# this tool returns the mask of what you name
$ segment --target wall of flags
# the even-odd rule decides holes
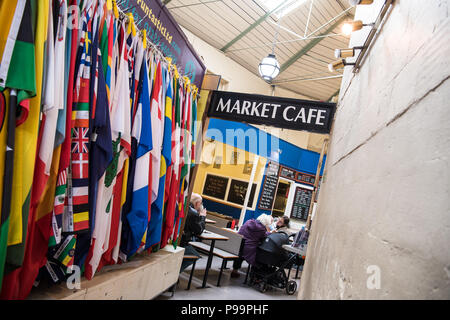
[[[190,168],[193,162],[195,145],[194,122],[196,115],[198,89],[180,74],[169,58],[164,58],[154,45],[148,42],[145,32],[138,32],[131,16],[119,11],[114,0],[9,0],[0,2],[0,159],[1,224],[0,229],[0,299],[25,299],[33,288],[44,280],[57,283],[65,280],[77,265],[87,279],[91,279],[103,266],[126,262],[143,251],[151,252],[170,244],[176,246],[180,222],[187,207],[186,200]]]

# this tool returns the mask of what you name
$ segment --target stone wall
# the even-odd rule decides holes
[[[321,187],[318,210],[313,221],[309,245],[298,298],[303,299],[450,299],[450,170],[449,166],[450,146],[450,0],[397,0],[359,73],[353,74],[351,66],[345,69],[327,160],[324,181]],[[372,6],[358,6],[355,17],[367,23],[373,22],[384,0],[376,0]],[[351,46],[363,45],[367,29],[352,34]]]

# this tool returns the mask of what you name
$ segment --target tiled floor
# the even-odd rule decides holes
[[[227,264],[228,269],[223,272],[221,280],[220,287],[216,287],[218,277],[222,260],[214,256],[208,278],[208,284],[209,288],[199,289],[202,283],[205,268],[208,256],[204,256],[197,261],[192,281],[190,291],[186,290],[191,270],[189,266],[184,272],[180,274],[179,281],[176,291],[172,298],[170,292],[166,292],[154,299],[159,300],[168,300],[172,299],[183,300],[189,299],[190,300],[263,300],[271,299],[284,300],[296,300],[298,291],[292,295],[287,295],[285,290],[270,288],[264,293],[259,292],[257,288],[250,287],[243,283],[245,279],[245,275],[248,265],[244,262],[240,271],[241,275],[239,278],[230,278],[231,269],[233,264],[230,260]],[[297,271],[293,268],[289,277],[296,281],[299,289],[300,279],[294,279]],[[301,278],[301,272],[297,275]]]

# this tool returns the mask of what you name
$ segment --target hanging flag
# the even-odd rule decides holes
[[[25,228],[28,221],[31,225],[34,219],[33,215],[28,216],[31,182],[33,175],[34,163],[28,159],[34,159],[36,155],[36,144],[38,129],[40,105],[41,86],[41,82],[43,70],[44,52],[44,45],[46,36],[48,12],[48,3],[44,1],[37,3],[29,3],[31,8],[30,19],[25,23],[27,36],[28,38],[33,37],[33,45],[28,44],[24,47],[33,51],[32,55],[33,57],[32,68],[20,76],[29,75],[35,77],[36,92],[37,96],[29,100],[29,111],[22,112],[21,115],[26,115],[26,118],[19,115],[20,125],[16,130],[16,144],[19,140],[22,147],[15,150],[20,167],[18,167],[22,172],[22,195],[27,194],[24,198],[23,206],[22,219],[26,217]],[[23,299],[22,291],[26,289],[26,284],[17,281],[20,269],[16,269],[3,279],[2,291],[0,297],[2,299],[7,299],[16,298]],[[24,259],[24,250],[30,246],[31,235],[22,239],[23,243],[9,248],[10,249],[16,250],[16,257],[20,257],[16,261]],[[36,21],[36,33],[31,32],[31,21]],[[24,61],[17,60],[21,67],[25,67],[28,62],[24,57]],[[21,55],[28,55],[31,53],[25,52],[20,52]],[[18,98],[25,95],[19,91]],[[28,83],[26,79],[23,79],[22,84]],[[7,5],[4,0],[0,6]],[[13,1],[8,1],[8,5],[12,5]],[[37,10],[37,19],[36,19],[34,10]],[[0,273],[3,266],[0,262]],[[6,21],[1,18],[2,23]],[[0,11],[3,11],[3,6]],[[3,239],[3,232],[1,236]]]
[[[92,24],[93,6],[91,4],[84,13],[83,20],[83,36],[81,41],[82,53],[75,86],[74,101],[72,111],[71,154],[71,159],[68,173],[67,174],[68,179],[67,202],[63,216],[63,232],[84,232],[89,230],[89,148],[90,132],[89,128],[90,110],[89,98],[90,94],[90,87],[92,40]]]
[[[146,57],[144,57],[141,70],[142,88],[139,98],[139,102],[137,107],[134,121],[132,134],[136,141],[137,145],[135,172],[131,207],[131,211],[128,213],[127,218],[130,231],[128,246],[128,256],[132,256],[137,250],[145,233],[148,224],[149,190],[148,186],[149,181],[150,152],[152,149],[152,130],[150,114],[150,98],[148,72]]]
[[[92,242],[86,264],[86,278],[91,279],[95,273],[100,263],[102,255],[107,249],[104,245],[109,243],[108,237],[114,200],[113,195],[114,188],[117,182],[117,175],[122,170],[124,163],[130,152],[131,134],[130,129],[131,123],[130,114],[131,110],[130,105],[130,95],[129,82],[128,63],[126,51],[126,46],[122,43],[121,50],[119,70],[117,78],[117,82],[111,106],[110,120],[111,122],[113,155],[112,160],[98,183],[96,216],[94,230],[92,234]],[[121,30],[122,34],[125,27],[122,23]]]
[[[97,31],[92,46],[93,53],[92,60],[92,70],[91,79],[95,79],[94,84],[91,88],[91,126],[92,134],[90,154],[90,178],[89,185],[91,222],[90,226],[91,232],[78,237],[76,254],[77,260],[76,265],[84,265],[85,257],[88,254],[87,261],[91,261],[92,255],[96,254],[94,259],[100,260],[102,247],[105,232],[109,227],[107,211],[103,211],[102,203],[97,203],[97,201],[105,201],[100,195],[104,189],[104,179],[100,179],[104,176],[108,166],[113,158],[113,148],[111,130],[111,125],[109,111],[109,106],[101,57],[101,52],[98,46],[98,33]],[[95,271],[90,268],[90,264],[86,264],[86,277],[90,279]]]
[[[59,164],[57,168],[58,172],[57,181],[57,185],[54,196],[54,208],[52,211],[52,226],[49,246],[53,246],[60,243],[63,223],[63,218],[65,211],[69,209],[66,206],[66,200],[68,181],[68,174],[70,162],[71,151],[72,113],[72,108],[75,97],[75,78],[78,73],[78,69],[81,59],[82,48],[79,46],[78,11],[73,8],[78,8],[77,0],[71,0],[71,15],[76,18],[75,25],[71,28],[69,33],[71,42],[70,49],[68,53],[69,58],[67,87],[66,91],[67,93],[65,113],[65,121],[64,125],[60,124],[61,130],[64,126],[64,139],[61,146]],[[48,214],[48,211],[43,211],[42,215]],[[64,122],[62,118],[60,122]]]
[[[15,89],[12,89],[8,99],[1,92],[1,97],[0,102],[2,106],[3,113],[7,115],[6,119],[2,119],[2,128],[0,137],[2,141],[6,151],[0,164],[2,164],[3,174],[1,175],[2,183],[1,213],[0,228],[0,285],[3,278],[7,249],[7,245],[9,225],[11,205],[11,189],[9,188],[12,184],[13,173],[11,169],[13,165],[14,159],[15,117],[15,111],[17,103],[17,94]],[[3,126],[3,120],[7,121],[6,126]],[[6,105],[7,100],[8,100],[8,107]],[[7,107],[9,111],[5,111]]]
[[[10,204],[9,225],[7,245],[6,273],[22,265],[27,231],[27,225],[30,206],[31,187],[34,169],[34,161],[28,161],[35,158],[38,133],[40,100],[35,98],[31,106],[29,98],[36,96],[35,55],[34,33],[33,22],[36,18],[36,3],[32,0],[22,0],[2,3],[1,11],[8,10],[10,15],[14,12],[12,19],[8,17],[5,21],[11,21],[10,28],[5,30],[9,33],[1,56],[0,73],[0,92],[5,88],[12,88],[17,89],[17,107],[15,107],[16,119],[16,126],[14,140],[14,168],[10,164],[7,169],[13,171],[13,180],[2,193],[8,193],[8,189],[12,190]],[[17,72],[18,68],[24,68],[22,72]]]
[[[160,168],[161,157],[162,137],[162,120],[163,122],[162,113],[161,97],[162,79],[162,74],[161,65],[158,61],[156,72],[155,80],[153,86],[151,106],[151,116],[152,134],[153,148],[151,152],[151,164],[152,168],[151,177],[152,194],[151,199],[151,204],[156,200],[158,193],[159,186]]]
[[[72,271],[72,266],[74,265],[74,261],[75,249],[77,241],[77,235],[69,235],[61,245],[56,253],[54,254],[53,258],[60,262],[60,264],[64,266],[66,273],[71,273]]]
[[[153,216],[153,211],[158,209],[158,214],[163,216],[164,211],[165,189],[167,177],[172,173],[167,169],[171,166],[172,148],[172,125],[173,83],[173,79],[169,77],[171,76],[167,70],[168,86],[166,96],[164,133],[162,151],[161,171],[160,186],[160,190],[158,193],[158,197],[154,204],[155,206],[152,205],[152,218]],[[161,238],[161,248],[163,248],[167,242],[169,229],[165,228],[167,215],[164,215],[162,231]],[[169,220],[173,216],[169,214]]]

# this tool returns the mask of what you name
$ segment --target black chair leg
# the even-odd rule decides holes
[[[218,288],[220,286],[220,282],[223,271],[223,270],[226,265],[227,260],[225,259],[223,259],[219,275],[217,285]]]
[[[170,289],[171,295],[171,297],[173,297],[176,290],[177,284],[176,282]]]
[[[195,270],[196,260],[194,260],[191,271],[189,279],[187,288],[186,289],[186,290],[190,290],[191,283],[194,271]]]
[[[298,275],[300,267],[300,263],[299,265],[298,263],[295,277],[295,279],[298,279]]]
[[[249,263],[247,270],[246,277],[244,283],[245,284],[247,284],[248,275],[249,275],[251,269],[251,265]]]

